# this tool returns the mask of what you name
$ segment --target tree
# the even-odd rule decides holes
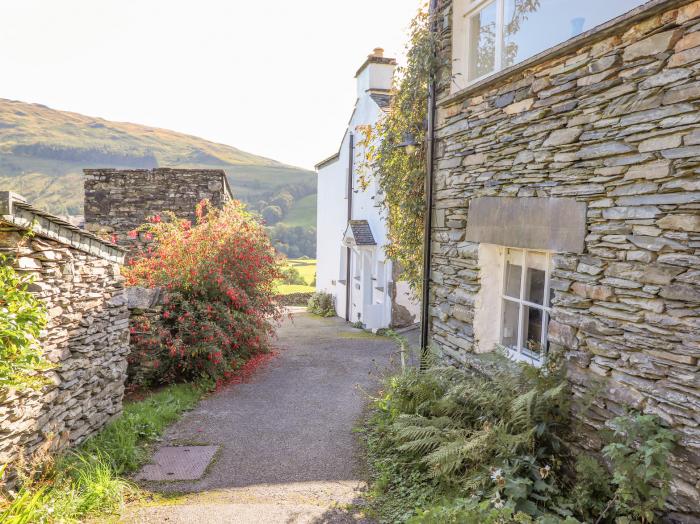
[[[276,223],[280,221],[283,216],[283,213],[279,206],[271,205],[264,208],[261,213],[266,223],[271,225]]]
[[[288,213],[294,203],[294,197],[287,191],[280,193],[273,198],[270,203],[271,205],[279,207],[282,211],[284,216]]]

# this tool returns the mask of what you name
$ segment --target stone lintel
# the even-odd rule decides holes
[[[480,197],[470,200],[468,214],[466,240],[474,242],[485,243],[518,248],[547,250],[549,251],[579,253],[583,252],[586,233],[586,218],[587,206],[585,202],[579,202],[572,198],[538,198]]]

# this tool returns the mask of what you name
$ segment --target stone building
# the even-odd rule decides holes
[[[598,429],[609,419],[632,408],[660,416],[681,438],[672,460],[674,477],[668,517],[678,522],[697,522],[700,517],[700,144],[700,2],[665,0],[602,0],[529,3],[510,0],[438,0],[435,27],[447,72],[438,83],[436,101],[429,299],[429,341],[454,363],[468,364],[472,355],[504,346],[513,358],[540,365],[548,352],[564,352],[575,397],[600,389],[585,417],[589,447],[599,449]]]
[[[48,323],[40,341],[44,353],[57,367],[45,372],[51,383],[40,390],[0,390],[0,464],[12,464],[22,454],[30,459],[39,448],[54,451],[80,442],[101,428],[121,411],[129,347],[129,317],[120,270],[124,257],[122,249],[55,217],[35,209],[19,196],[9,192],[0,192],[0,252],[7,257],[18,271],[35,278],[29,289],[46,304]],[[26,236],[31,228],[34,234]]]
[[[111,236],[117,244],[130,248],[141,246],[145,240],[142,235],[132,239],[128,234],[146,222],[148,218],[162,213],[167,210],[172,211],[180,218],[189,219],[194,223],[196,205],[206,198],[216,207],[221,207],[233,197],[224,171],[219,169],[180,169],[156,168],[154,169],[85,169],[84,191],[85,195],[84,213],[85,217],[85,227],[88,231]]]
[[[360,322],[368,329],[408,326],[417,321],[419,308],[406,281],[402,279],[397,267],[386,255],[384,246],[388,243],[384,212],[380,204],[381,195],[377,182],[373,181],[363,188],[360,177],[372,178],[364,165],[363,128],[376,124],[390,107],[393,75],[396,64],[395,58],[384,57],[382,48],[377,48],[366,59],[355,75],[357,86],[357,99],[347,127],[343,132],[339,152],[316,165],[318,176],[317,223],[317,269],[316,290],[334,295],[336,313],[350,322]]]

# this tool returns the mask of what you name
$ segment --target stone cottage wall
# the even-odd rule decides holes
[[[50,361],[56,364],[56,368],[46,373],[51,383],[40,391],[0,391],[0,464],[16,464],[21,454],[30,461],[39,450],[56,451],[83,441],[121,412],[129,341],[128,323],[129,319],[119,265],[114,256],[105,257],[104,252],[119,253],[113,248],[106,248],[93,239],[91,245],[75,231],[69,240],[60,226],[41,217],[42,224],[65,239],[61,242],[39,235],[26,239],[26,230],[7,222],[0,215],[0,252],[13,258],[13,266],[22,273],[32,275],[35,280],[29,289],[47,305],[48,324],[41,339],[41,346]]]
[[[680,436],[679,448],[671,462],[675,475],[669,509],[681,520],[700,513],[700,262],[700,2],[666,2],[663,10],[583,43],[580,47],[460,94],[449,95],[448,81],[439,86],[430,294],[431,338],[449,359],[459,362],[476,349],[473,328],[475,301],[480,288],[478,244],[464,240],[469,201],[476,197],[569,197],[588,204],[584,254],[563,253],[555,256],[552,285],[555,291],[549,337],[552,349],[564,349],[575,396],[582,397],[597,384],[603,385],[585,419],[592,449],[601,447],[595,432],[604,422],[631,407],[661,416]],[[442,55],[449,64],[452,2],[442,0],[438,17]]]
[[[232,196],[223,170],[191,169],[173,169],[159,168],[153,169],[118,170],[114,169],[84,169],[85,177],[84,183],[85,199],[84,209],[86,230],[111,236],[116,243],[130,249],[138,249],[148,242],[143,234],[131,239],[128,234],[146,222],[149,217],[160,214],[167,210],[174,212],[180,218],[195,221],[195,207],[201,200],[208,199],[214,207],[222,207]]]

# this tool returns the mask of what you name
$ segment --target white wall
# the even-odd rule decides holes
[[[349,146],[350,134],[354,135],[352,219],[368,221],[377,245],[373,247],[352,247],[351,258],[351,275],[348,284],[351,294],[349,320],[355,322],[359,319],[370,329],[388,327],[391,322],[391,299],[389,292],[392,275],[392,263],[386,257],[383,247],[387,242],[386,225],[378,204],[377,185],[372,181],[365,190],[360,188],[359,179],[363,172],[362,165],[365,151],[360,143],[363,139],[362,129],[368,125],[374,125],[383,115],[382,110],[370,96],[369,89],[390,89],[394,69],[391,65],[370,63],[357,78],[358,98],[351,118],[342,140],[338,160],[318,169],[317,246],[317,290],[332,293],[336,298],[336,311],[340,317],[345,317],[346,286],[339,280],[345,280],[345,273],[341,274],[341,250],[343,234],[347,227],[347,205],[346,192],[349,161]],[[395,283],[402,304],[418,314],[418,305],[406,295],[407,283]],[[372,174],[364,172],[366,176],[372,179]]]
[[[317,271],[316,290],[334,295],[336,299],[336,311],[339,316],[345,317],[345,286],[338,282],[346,278],[341,266],[345,250],[341,243],[347,224],[347,201],[346,196],[349,136],[346,132],[343,138],[339,156],[337,160],[324,166],[318,170],[317,227]]]

